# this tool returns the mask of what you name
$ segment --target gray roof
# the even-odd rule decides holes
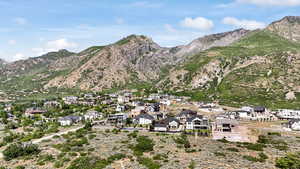
[[[146,113],[141,113],[143,114],[140,114],[133,119],[137,119],[135,120],[142,118],[143,118],[151,120],[154,120],[154,117]]]
[[[288,123],[291,125],[295,123],[296,123],[300,122],[300,119],[291,119],[291,121],[290,119]]]
[[[195,119],[197,118],[202,119],[203,119],[203,115],[194,115],[196,116],[192,116],[192,117],[187,119],[187,122],[191,122]]]
[[[63,117],[58,120],[68,120],[75,121],[79,121],[81,117],[79,116],[70,115],[70,116]]]
[[[169,123],[173,121],[175,121],[175,122],[179,123],[181,122],[177,119],[173,117],[169,117],[163,120],[166,121],[168,123]]]
[[[225,124],[238,125],[239,124],[237,120],[231,119],[217,119],[216,122],[218,124]]]
[[[162,123],[158,122],[160,123],[156,123],[155,122],[154,127],[167,127],[167,124],[166,123]]]
[[[254,106],[254,111],[257,112],[264,112],[265,111],[265,107],[259,106],[255,107]]]
[[[192,116],[197,115],[197,112],[195,111],[184,109],[177,115],[175,116],[178,117],[185,115],[186,116]]]

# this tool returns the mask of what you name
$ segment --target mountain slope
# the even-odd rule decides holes
[[[186,60],[195,53],[202,51],[215,46],[225,46],[232,43],[250,32],[246,30],[240,29],[234,31],[207,36],[195,40],[191,43],[185,46],[181,46],[172,48],[165,48],[161,47],[149,38],[142,36],[132,35],[123,39],[116,43],[102,48],[102,50],[92,54],[88,59],[88,61],[72,71],[69,75],[57,77],[49,82],[46,87],[78,87],[85,90],[89,89],[96,90],[125,86],[132,83],[147,83],[159,80],[164,73],[163,69],[166,71],[171,67]]]
[[[280,20],[272,23],[266,29],[283,37],[289,40],[297,42],[300,42],[300,16],[287,16]]]
[[[262,104],[270,106],[278,106],[279,102],[287,106],[294,106],[298,104],[298,98],[300,102],[300,97],[297,97],[300,87],[300,75],[298,71],[300,67],[300,44],[289,41],[281,37],[266,30],[253,32],[232,45],[225,47],[219,47],[213,48],[195,55],[192,59],[172,70],[169,76],[160,83],[160,86],[164,86],[170,89],[180,91],[186,91],[191,90],[195,92],[188,92],[185,94],[192,94],[195,98],[202,99],[218,100],[225,104],[234,104],[238,105],[250,103],[253,104]],[[293,97],[286,98],[287,93]],[[287,99],[291,99],[296,102],[287,101]]]
[[[240,29],[234,31],[211,35],[196,39],[189,44],[172,48],[165,48],[160,46],[147,37],[134,35],[129,36],[113,44],[105,46],[94,46],[76,54],[67,52],[54,53],[53,57],[49,55],[8,64],[1,68],[0,85],[0,90],[8,89],[12,92],[21,89],[33,90],[38,89],[67,88],[98,91],[104,89],[133,87],[141,87],[141,84],[155,87],[155,89],[163,89],[175,94],[188,95],[197,100],[203,100],[218,101],[224,104],[238,106],[247,104],[264,105],[273,108],[300,108],[300,75],[299,71],[300,65],[299,17],[286,17],[281,20],[272,23],[264,30],[249,31]]]
[[[51,52],[46,54],[39,57],[31,58],[10,63],[5,64],[4,66],[0,68],[0,90],[7,91],[11,93],[24,90],[37,90],[42,88],[45,82],[63,72],[61,71],[56,71],[50,67],[57,66],[56,61],[61,60],[65,60],[75,54],[66,50],[61,50],[57,52]]]

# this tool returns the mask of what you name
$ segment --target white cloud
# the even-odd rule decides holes
[[[16,44],[16,40],[9,40],[8,43],[10,45],[15,45]]]
[[[299,6],[300,4],[300,0],[236,0],[237,3],[245,3],[257,5],[262,6]]]
[[[24,54],[22,53],[17,53],[14,55],[12,60],[18,60],[25,59],[26,58]]]
[[[18,18],[14,18],[13,21],[13,22],[17,23],[15,24],[23,25],[27,24],[27,20],[25,18],[21,17],[16,17]]]
[[[165,24],[164,27],[167,31],[168,32],[177,32],[177,31],[173,26],[169,24]]]
[[[251,30],[264,28],[266,25],[265,23],[256,21],[254,20],[240,20],[236,18],[232,17],[225,17],[222,22],[225,24],[234,26],[240,28],[250,29]]]
[[[35,55],[39,56],[45,54],[49,52],[57,51],[61,49],[72,49],[77,47],[79,45],[73,42],[70,42],[70,41],[64,38],[63,38],[61,39],[60,39],[52,41],[48,41],[43,47],[33,48],[32,47],[32,51],[36,54]]]
[[[210,20],[203,17],[198,17],[193,19],[193,18],[188,17],[186,18],[182,21],[180,22],[181,26],[188,28],[198,29],[203,31],[207,31],[211,30],[214,26],[214,25],[213,21]]]
[[[73,42],[71,42],[64,38],[60,39],[52,41],[47,42],[47,45],[45,45],[49,48],[52,48],[58,50],[60,49],[71,48],[77,47],[77,44]]]

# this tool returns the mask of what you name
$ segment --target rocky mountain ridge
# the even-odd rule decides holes
[[[300,16],[287,16],[282,19],[278,21],[276,21],[270,24],[266,29],[283,37],[289,40],[297,42],[300,42]]]
[[[300,24],[299,17],[287,17],[272,23],[265,29],[252,31],[242,29],[218,34],[210,35],[197,39],[186,45],[169,48],[161,47],[150,38],[140,35],[132,35],[122,39],[116,43],[105,46],[95,46],[78,53],[73,53],[66,51],[62,51],[39,57],[7,64],[0,69],[2,76],[0,78],[8,84],[14,84],[15,80],[22,81],[26,80],[30,83],[45,89],[58,88],[77,88],[83,90],[90,90],[99,91],[114,88],[125,88],[147,84],[156,88],[191,96],[198,100],[218,100],[226,104],[249,103],[253,104],[258,103],[273,106],[279,103],[294,106],[300,102],[300,75],[298,71],[300,67],[299,63],[300,49],[299,41],[300,33],[299,28]],[[2,83],[2,87],[10,87]]]

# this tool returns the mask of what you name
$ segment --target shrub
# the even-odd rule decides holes
[[[244,156],[243,157],[243,158],[249,161],[256,162],[260,161],[259,160],[258,158],[251,156],[246,155]]]
[[[174,138],[175,143],[180,144],[178,145],[183,145],[186,149],[191,147],[190,143],[186,135],[182,134],[180,135],[182,136]]]
[[[284,157],[283,157],[276,159],[276,167],[283,169],[296,169],[300,168],[300,152],[296,152],[298,153],[289,153]]]
[[[158,154],[154,156],[153,155],[153,160],[164,160],[168,159],[168,155],[166,154]]]
[[[215,152],[213,153],[217,156],[225,157],[226,155],[224,153],[220,152]]]
[[[271,136],[273,135],[274,136],[281,136],[281,133],[277,132],[268,132],[268,135],[272,135]]]
[[[229,141],[224,138],[222,139],[216,140],[223,143],[229,143]]]
[[[137,138],[138,134],[138,131],[135,131],[127,135],[128,137],[133,138]]]
[[[266,147],[262,144],[256,144],[250,143],[246,143],[245,142],[244,147],[250,150],[259,151],[263,151],[263,148]]]
[[[227,148],[228,151],[237,152],[238,152],[240,151],[236,148],[232,147],[231,148]]]
[[[11,144],[3,151],[4,159],[8,161],[18,157],[30,155],[37,154],[40,152],[37,145],[32,145],[34,144],[29,145],[15,144]]]
[[[15,168],[17,169],[25,169],[25,166],[20,165]]]
[[[155,144],[154,144],[153,140],[149,138],[146,136],[140,136],[137,138],[137,142],[138,142],[133,148],[133,152],[134,150],[135,155],[141,155],[145,152],[148,152],[153,151],[153,148]]]
[[[138,158],[138,162],[142,165],[143,165],[149,169],[159,169],[161,167],[159,163],[156,162],[149,158]]]
[[[188,167],[190,169],[195,169],[195,162],[193,161],[191,161]]]

